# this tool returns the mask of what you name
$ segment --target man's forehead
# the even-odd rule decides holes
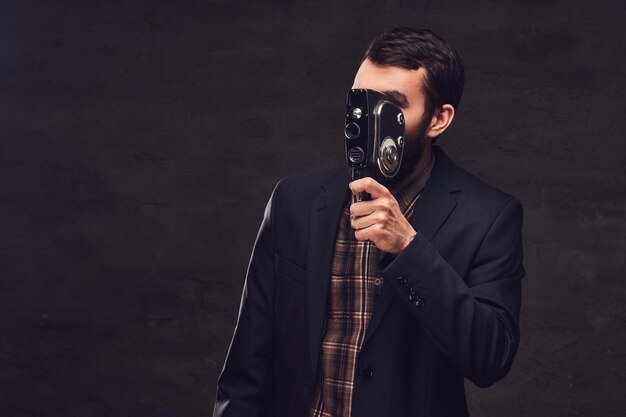
[[[423,68],[416,70],[411,70],[399,67],[377,65],[366,58],[361,65],[355,77],[352,88],[365,88],[374,90],[382,93],[388,96],[390,100],[400,104],[408,104],[411,99],[416,99],[422,94],[421,89],[425,73]]]

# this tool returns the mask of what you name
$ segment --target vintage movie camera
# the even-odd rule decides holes
[[[404,144],[404,116],[400,108],[388,100],[384,94],[368,89],[351,89],[347,96],[345,126],[344,132],[346,144],[346,157],[347,163],[352,169],[352,180],[369,176],[384,185],[397,174],[401,166]],[[363,192],[353,198],[353,202],[367,200],[372,197],[367,193]]]

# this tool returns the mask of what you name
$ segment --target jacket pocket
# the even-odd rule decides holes
[[[306,269],[302,268],[286,258],[285,258],[277,253],[275,255],[276,270],[277,274],[284,278],[301,287],[306,289],[306,279],[307,273]]]

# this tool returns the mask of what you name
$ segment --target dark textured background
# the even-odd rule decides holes
[[[213,403],[215,383],[234,328],[247,262],[272,186],[283,176],[343,163],[342,123],[345,96],[368,41],[390,23],[430,28],[460,49],[467,67],[467,87],[456,121],[440,143],[454,160],[486,181],[517,196],[525,206],[525,278],[521,349],[509,377],[485,391],[468,386],[472,416],[625,416],[625,215],[624,77],[626,22],[624,1],[371,1],[367,2],[209,1],[1,1],[0,7],[0,416],[208,416]]]

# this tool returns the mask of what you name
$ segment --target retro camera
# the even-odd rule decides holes
[[[388,100],[386,96],[376,91],[368,89],[352,89],[348,92],[346,105],[347,109],[344,132],[346,143],[346,159],[348,164],[352,169],[352,180],[369,176],[384,185],[398,173],[401,165],[404,145],[404,116],[400,108]],[[352,197],[354,201],[368,200],[372,197],[368,193],[364,192]]]

